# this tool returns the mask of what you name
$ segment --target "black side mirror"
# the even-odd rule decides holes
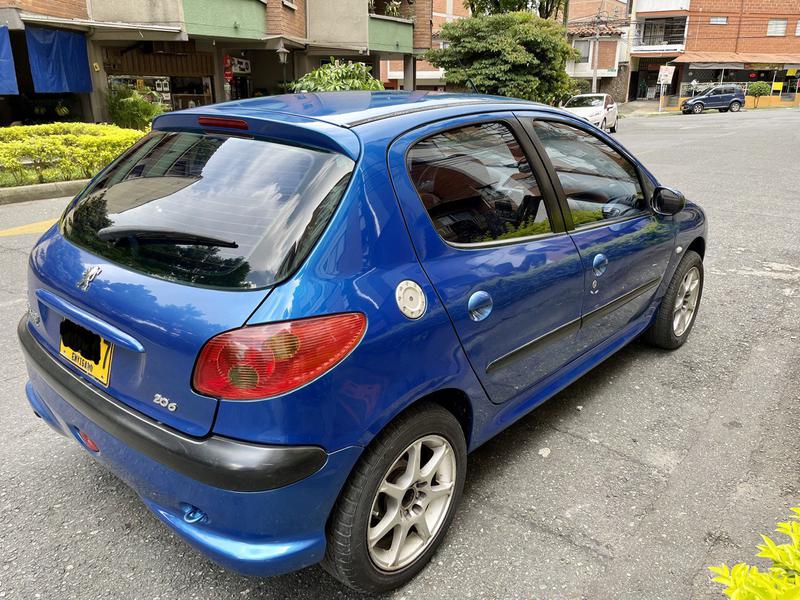
[[[664,187],[659,187],[654,190],[652,201],[653,208],[658,214],[665,215],[675,215],[684,209],[686,202],[685,196],[681,193],[672,189]]]

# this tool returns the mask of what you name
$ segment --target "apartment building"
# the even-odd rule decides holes
[[[800,0],[641,0],[632,0],[631,57],[630,99],[656,99],[662,91],[656,82],[661,65],[672,65],[676,67],[672,83],[666,87],[667,105],[677,107],[682,99],[716,83],[735,83],[745,87],[753,81],[767,81],[772,85],[773,95],[761,104],[792,105],[798,102],[798,73],[800,69]]]
[[[615,20],[624,19],[628,16],[627,4],[627,0],[570,0],[568,8],[568,22],[573,23],[580,21],[588,21],[598,16],[606,19]]]
[[[153,0],[0,0],[0,124],[55,120],[67,109],[70,118],[98,121],[106,119],[104,95],[110,85],[121,84],[150,89],[171,109],[178,109],[231,99],[278,93],[286,89],[286,84],[330,59],[357,60],[373,65],[377,76],[381,60],[398,60],[406,87],[414,87],[414,57],[432,46],[432,0],[404,0],[399,4],[379,0]]]
[[[430,47],[441,48],[445,44],[440,35],[442,24],[470,16],[470,11],[465,6],[463,0],[432,0],[432,39]],[[444,70],[435,67],[426,61],[417,59],[415,64],[416,74],[416,89],[435,90],[443,91],[445,89]],[[381,78],[387,88],[394,89],[403,89],[407,87],[403,80],[403,63],[399,61],[386,61],[381,64]]]

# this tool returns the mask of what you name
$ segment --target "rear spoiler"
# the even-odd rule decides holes
[[[227,107],[223,112],[212,105],[195,109],[164,113],[158,116],[153,122],[153,130],[182,131],[201,133],[224,133],[237,136],[271,140],[309,147],[343,154],[356,161],[360,154],[360,141],[356,134],[346,128],[323,121],[277,111],[261,110],[255,111],[240,107],[233,109]]]

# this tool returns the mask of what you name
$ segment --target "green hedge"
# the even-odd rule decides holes
[[[146,133],[141,131],[121,128],[113,125],[80,123],[54,123],[42,125],[17,126],[0,129],[0,187],[52,181],[64,181],[91,177]]]

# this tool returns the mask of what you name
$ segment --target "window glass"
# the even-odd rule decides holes
[[[580,58],[575,61],[575,62],[580,64],[589,62],[590,48],[590,43],[587,41],[574,41],[574,48],[580,52]]]
[[[565,105],[565,107],[572,108],[581,108],[598,107],[603,104],[603,95],[579,95],[571,98]]]
[[[767,36],[785,36],[787,27],[787,19],[768,19]]]
[[[562,123],[534,121],[533,125],[553,165],[565,194],[575,227],[605,220],[631,216],[646,212],[646,203],[635,167],[624,157],[598,138],[584,131]]]
[[[477,243],[497,241],[548,233],[552,231],[543,197],[536,179],[520,145],[507,127],[499,123],[489,123],[448,130],[416,143],[409,152],[408,163],[411,178],[437,231],[446,241],[454,243]]]
[[[225,288],[253,288],[273,285],[285,279],[299,266],[322,233],[346,188],[354,162],[343,155],[271,142],[207,134],[153,132],[95,180],[65,214],[61,229],[68,240],[110,261],[156,277],[198,285]]]

